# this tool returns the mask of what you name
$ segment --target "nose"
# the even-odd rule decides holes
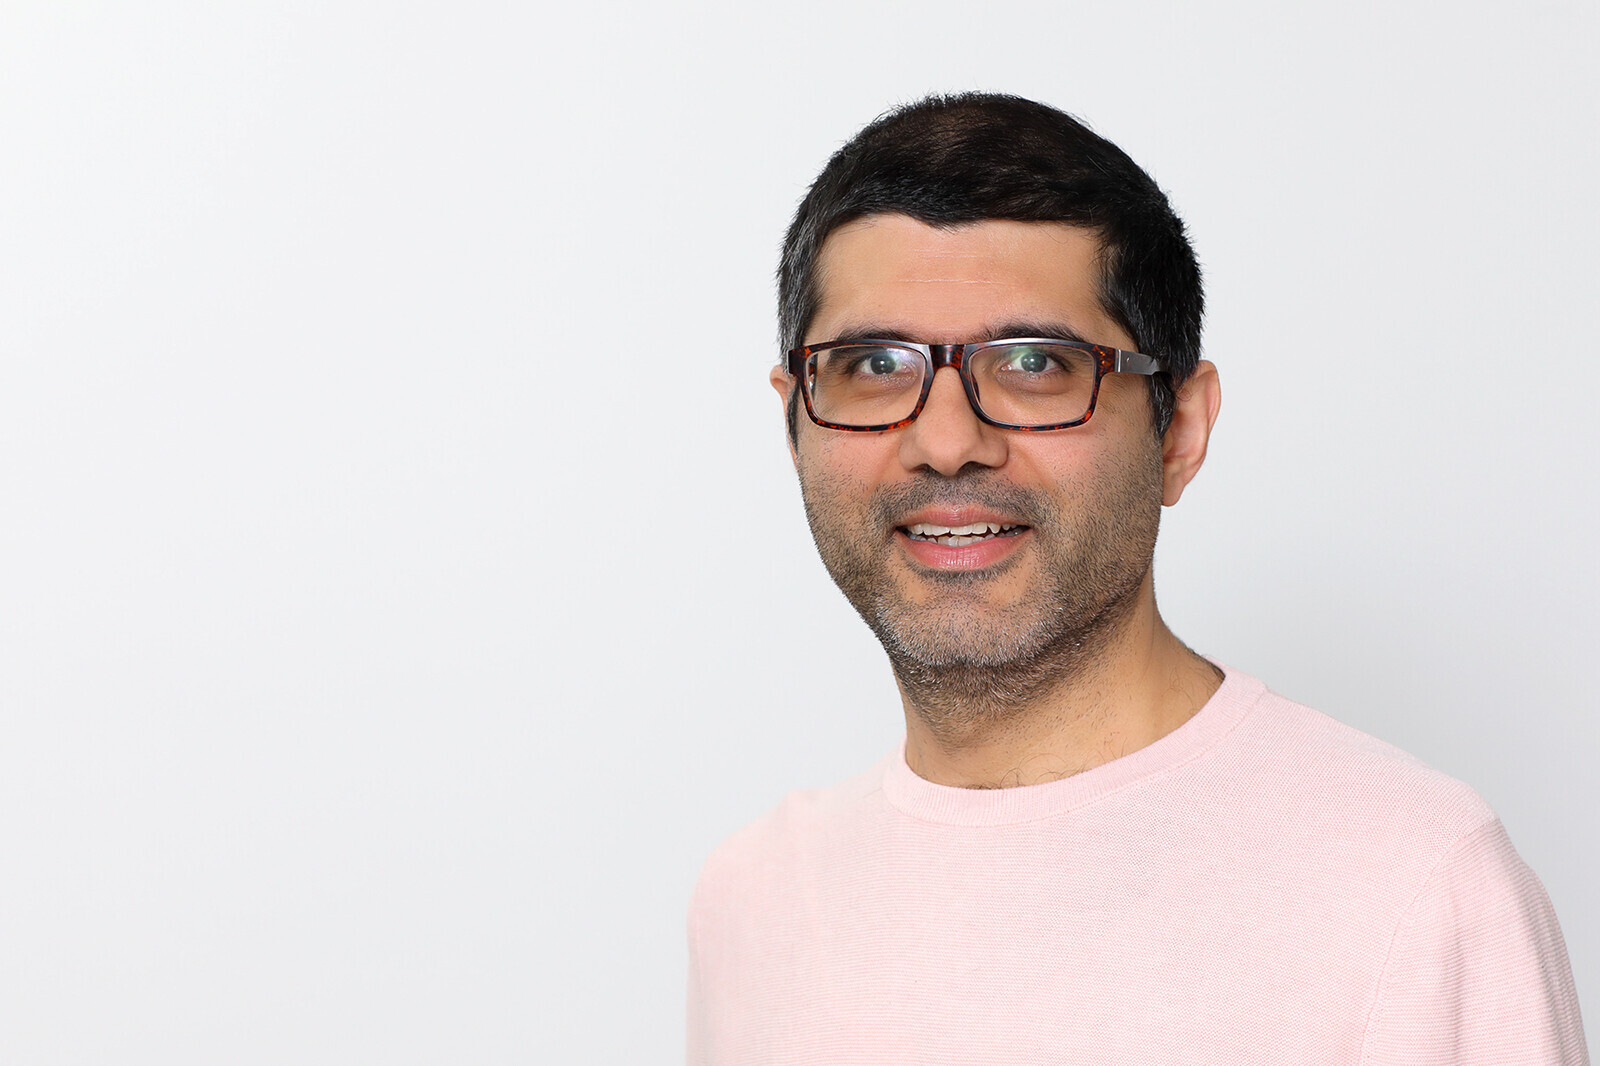
[[[952,477],[971,462],[988,467],[998,467],[1006,461],[1008,445],[1004,432],[981,421],[970,403],[956,368],[947,366],[936,370],[926,403],[916,420],[902,430],[899,453],[902,464],[910,471],[926,467],[942,475]]]

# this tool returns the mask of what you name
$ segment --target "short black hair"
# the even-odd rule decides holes
[[[897,213],[943,229],[986,220],[1069,223],[1091,229],[1101,240],[1100,300],[1107,314],[1131,336],[1138,350],[1159,360],[1164,372],[1149,378],[1155,432],[1161,436],[1169,425],[1177,392],[1199,361],[1204,301],[1200,270],[1182,224],[1159,187],[1126,153],[1068,114],[1038,102],[1004,94],[933,95],[880,116],[834,154],[803,198],[785,237],[778,273],[780,338],[783,350],[799,347],[820,301],[816,259],[827,236],[841,225],[871,215]],[[798,413],[797,393],[789,398],[790,435],[794,438]]]

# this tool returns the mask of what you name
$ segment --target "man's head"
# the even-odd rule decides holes
[[[953,345],[1029,336],[1147,353],[1189,386],[1157,395],[1154,433],[1149,377],[1104,373],[1090,419],[1071,428],[1031,432],[980,420],[972,401],[991,413],[995,387],[1041,393],[1076,377],[1061,362],[1031,368],[1029,346],[1017,346],[1018,364],[966,385],[954,365],[933,372],[920,415],[887,431],[856,432],[816,425],[795,410],[798,382],[780,365],[771,382],[789,402],[791,438],[812,533],[831,575],[887,648],[903,687],[925,713],[937,703],[958,714],[1019,702],[1105,650],[1107,638],[1155,616],[1149,574],[1161,504],[1175,502],[1200,465],[1217,402],[1214,370],[1197,362],[1200,296],[1194,257],[1161,193],[1121,152],[1054,110],[1008,97],[969,97],[920,104],[874,124],[836,155],[803,203],[787,241],[780,288],[786,341],[795,347],[848,338]],[[841,373],[853,394],[902,396],[895,370],[850,358]]]
[[[1094,232],[1100,244],[1098,294],[1107,314],[1128,334],[1138,351],[1159,359],[1165,372],[1150,379],[1155,434],[1165,432],[1175,394],[1199,361],[1203,297],[1199,269],[1181,223],[1156,184],[1125,153],[1066,114],[1038,103],[1006,95],[967,94],[923,99],[876,120],[834,154],[801,203],[787,233],[778,274],[780,334],[784,350],[798,347],[816,315],[820,290],[819,257],[828,236],[846,223],[871,215],[900,214],[940,228],[987,220],[1066,223]],[[800,409],[792,398],[789,410],[791,438]]]

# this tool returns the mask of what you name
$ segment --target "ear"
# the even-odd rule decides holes
[[[792,462],[797,466],[798,463],[794,437],[787,431],[788,407],[789,396],[796,383],[783,366],[775,364],[769,372],[769,381],[779,396],[783,411],[786,425],[785,438],[789,448]]]
[[[1178,502],[1185,488],[1198,472],[1205,459],[1211,431],[1220,410],[1221,396],[1219,377],[1215,365],[1202,359],[1177,394],[1172,421],[1163,439],[1163,504],[1170,507]]]

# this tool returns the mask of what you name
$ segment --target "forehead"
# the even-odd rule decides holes
[[[827,236],[818,258],[819,302],[805,338],[809,344],[874,326],[930,342],[978,340],[1011,322],[1059,323],[1096,342],[1132,347],[1103,309],[1099,296],[1101,243],[1091,230],[1067,224],[991,220],[937,229],[902,214],[874,215],[839,227]]]

